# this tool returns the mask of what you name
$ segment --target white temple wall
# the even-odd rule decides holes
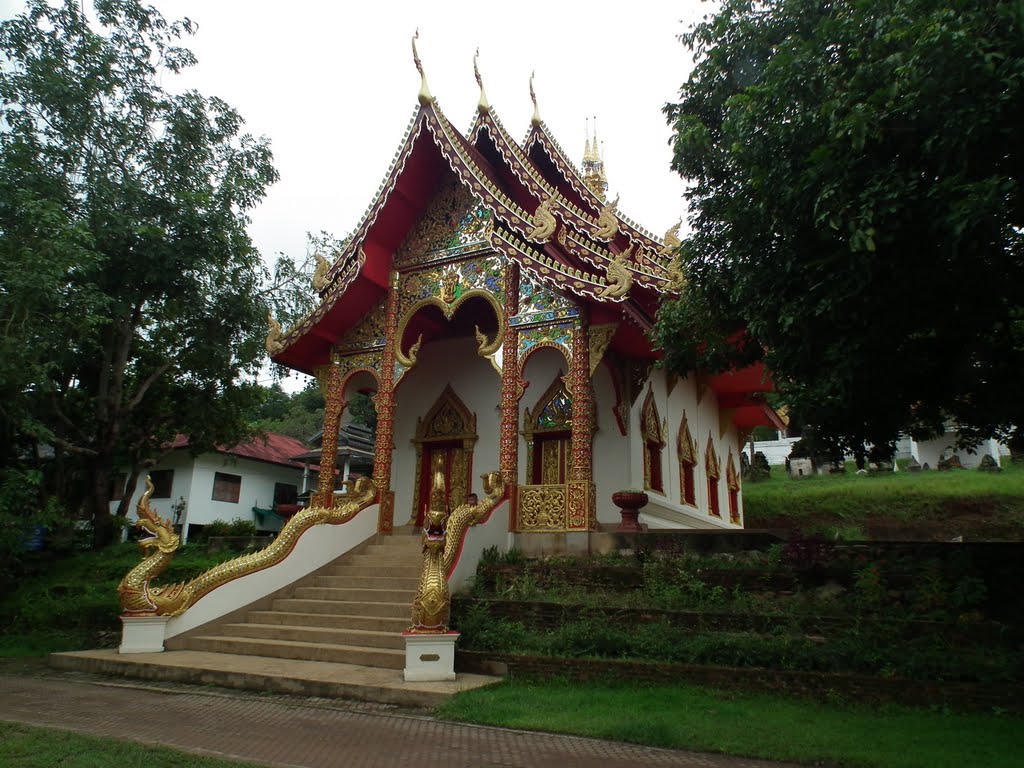
[[[467,338],[441,340],[425,344],[419,351],[416,365],[405,374],[396,392],[394,424],[394,450],[392,466],[391,488],[395,493],[395,525],[403,525],[412,517],[414,490],[418,475],[415,447],[411,440],[415,437],[417,421],[432,407],[448,384],[476,417],[478,439],[474,447],[471,471],[473,491],[483,496],[480,474],[499,469],[500,401],[501,379],[489,361],[479,356],[475,339]]]
[[[678,379],[667,399],[668,406],[667,421],[667,445],[666,449],[668,486],[672,500],[685,508],[696,511],[698,507],[684,503],[679,466],[679,455],[677,439],[682,417],[686,416],[690,432],[694,439],[702,427],[697,399],[696,381],[694,376]],[[698,461],[698,467],[695,473],[695,501],[700,505],[700,466]]]
[[[718,400],[713,390],[707,387],[698,403],[696,377],[679,378],[669,396],[666,373],[660,369],[654,369],[631,408],[629,431],[631,487],[643,488],[643,440],[641,429],[643,405],[650,390],[653,394],[659,416],[664,422],[666,444],[661,455],[664,493],[648,490],[649,503],[642,511],[641,520],[651,528],[735,528],[729,522],[726,470],[730,444],[734,450],[734,462],[739,460],[735,453],[737,437],[735,429],[731,427],[723,437],[720,433]],[[690,431],[697,445],[698,459],[695,475],[696,508],[682,503],[676,437],[684,410],[688,419]],[[709,433],[719,459],[721,474],[717,487],[721,519],[710,515],[705,459]]]
[[[601,363],[597,369],[592,380],[593,384],[596,430],[594,434],[592,453],[593,457],[593,476],[596,488],[597,518],[599,523],[618,523],[620,519],[619,510],[610,499],[613,492],[633,487],[630,478],[630,467],[627,458],[630,451],[630,438],[620,432],[614,410],[616,399],[613,381],[606,365]]]
[[[527,359],[523,371],[523,380],[529,383],[520,401],[517,420],[518,446],[518,476],[520,484],[529,484],[531,468],[527,464],[527,444],[522,434],[526,409],[534,409],[551,384],[560,373],[565,376],[568,372],[568,363],[564,355],[558,350],[548,347],[535,350]]]

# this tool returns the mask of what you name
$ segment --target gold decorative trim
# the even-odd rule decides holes
[[[695,440],[692,436],[688,424],[687,416],[684,411],[677,434],[677,455],[680,462],[696,465],[698,459],[698,451]]]
[[[540,126],[542,121],[540,116],[537,99],[535,92],[533,83],[535,75],[535,72],[531,72],[529,80],[529,90],[530,96],[534,109],[531,121],[532,126]]]
[[[477,48],[473,58],[474,73],[476,81],[480,90],[480,94],[478,102],[478,109],[481,113],[485,113],[489,112],[491,108],[485,92],[484,87],[478,66],[479,48]]]
[[[705,458],[705,469],[708,478],[717,481],[720,477],[721,473],[720,464],[715,448],[713,438],[709,431],[706,447]]]
[[[619,222],[616,214],[616,210],[619,202],[619,196],[617,196],[614,201],[603,206],[597,218],[597,226],[592,233],[594,238],[600,241],[607,242],[613,239],[619,230]]]
[[[331,265],[323,255],[318,252],[314,255],[316,266],[312,279],[313,288],[318,293],[322,292],[328,285],[328,276]]]
[[[303,533],[315,525],[345,523],[376,500],[377,492],[372,480],[364,477],[357,480],[352,495],[337,506],[326,508],[313,506],[303,509],[289,519],[273,542],[261,551],[241,556],[220,564],[187,582],[158,587],[150,582],[166,569],[179,545],[179,537],[174,532],[170,521],[160,518],[148,505],[155,488],[147,475],[145,492],[137,505],[138,521],[135,526],[149,536],[139,540],[138,545],[145,558],[122,579],[117,591],[123,614],[127,616],[176,616],[183,613],[204,595],[233,580],[278,564],[288,556]]]
[[[537,243],[546,243],[556,231],[557,221],[551,210],[553,198],[549,197],[540,202],[529,222],[533,228],[526,236],[527,240]]]
[[[428,106],[432,104],[433,98],[430,93],[423,67],[417,51],[416,41],[419,37],[418,27],[412,39],[412,47],[414,63],[417,70],[421,77],[421,86],[418,95],[418,101],[423,106]]]
[[[651,453],[648,449],[653,444],[657,446],[658,461],[662,460],[661,452],[666,444],[665,431],[665,425],[659,414],[653,392],[653,387],[649,385],[648,392],[641,410],[640,429],[643,452],[644,488],[664,493],[664,472],[659,473],[662,479],[661,488],[655,488],[652,483],[653,469],[651,465]],[[659,466],[659,470],[663,468]]]
[[[678,248],[681,244],[679,236],[679,230],[681,226],[682,220],[681,218],[674,226],[667,230],[663,238],[664,244],[658,251],[659,256],[667,258],[671,258],[675,256]]]
[[[503,345],[506,329],[506,318],[502,307],[497,298],[487,290],[475,288],[463,293],[450,304],[437,297],[431,296],[417,301],[406,311],[399,323],[395,336],[395,354],[397,361],[408,369],[416,365],[416,355],[422,342],[422,334],[412,346],[408,354],[402,352],[401,345],[407,327],[413,316],[420,310],[427,306],[437,306],[449,321],[463,304],[469,299],[475,297],[482,297],[491,305],[495,312],[499,327],[494,339],[484,347],[487,351],[478,350],[482,356],[492,355]]]
[[[590,375],[592,378],[610,344],[619,326],[618,322],[589,326],[589,369]]]
[[[269,330],[265,342],[265,348],[268,354],[272,357],[284,350],[286,345],[283,340],[284,334],[281,326],[269,311],[267,317],[267,321]]]
[[[546,485],[535,485],[526,484],[518,486],[517,500],[518,504],[517,514],[518,528],[522,531],[562,531],[567,529],[568,490],[566,484]]]
[[[730,491],[740,491],[740,483],[739,476],[737,472],[732,451],[730,449],[726,470],[727,486]]]
[[[600,298],[619,298],[625,296],[633,282],[632,272],[628,269],[628,261],[634,249],[635,245],[631,244],[626,250],[616,256],[614,260],[607,265],[606,272],[606,278],[607,286],[596,292],[596,296]]]

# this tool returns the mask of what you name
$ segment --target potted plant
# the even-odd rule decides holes
[[[615,505],[620,508],[621,520],[616,532],[638,532],[642,530],[638,520],[640,509],[648,503],[649,499],[645,491],[633,489],[626,489],[612,493],[612,500]]]

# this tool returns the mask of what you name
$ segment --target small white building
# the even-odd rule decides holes
[[[172,449],[149,474],[155,488],[150,504],[157,513],[180,528],[182,543],[203,526],[216,520],[229,521],[237,519],[255,522],[258,531],[275,532],[281,529],[281,519],[272,514],[257,515],[253,508],[268,509],[280,504],[295,504],[303,488],[304,463],[295,459],[308,451],[306,445],[298,439],[275,433],[229,448],[221,448],[195,457],[188,451],[188,438],[179,434]],[[136,505],[145,489],[144,476],[140,478],[128,512],[129,519],[136,519]],[[123,493],[125,476],[114,482],[115,492],[111,501],[111,512],[115,510]],[[316,482],[315,475],[306,479],[312,487]]]

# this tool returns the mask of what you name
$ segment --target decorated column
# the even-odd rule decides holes
[[[399,285],[397,272],[392,272],[386,306],[385,325],[385,342],[382,352],[378,390],[374,400],[377,417],[373,480],[380,493],[379,523],[378,530],[383,533],[391,533],[394,523],[394,491],[390,488],[394,429],[393,421],[394,415],[395,352],[398,318]]]
[[[512,488],[518,481],[518,416],[519,400],[522,394],[522,384],[519,377],[518,350],[518,329],[510,323],[518,311],[518,265],[509,262],[505,277],[505,309],[506,325],[503,343],[502,360],[502,382],[501,397],[500,450],[499,461],[502,478],[507,488]]]
[[[311,506],[325,508],[333,507],[338,437],[342,413],[347,404],[343,399],[341,374],[337,365],[327,364],[314,369],[325,403],[324,427],[321,450],[318,490],[312,497]]]
[[[589,365],[589,329],[581,316],[574,326],[572,336],[572,354],[569,363],[568,384],[572,399],[571,467],[568,488],[568,516],[567,525],[570,530],[589,530],[596,527],[596,513],[592,472],[593,407]]]

